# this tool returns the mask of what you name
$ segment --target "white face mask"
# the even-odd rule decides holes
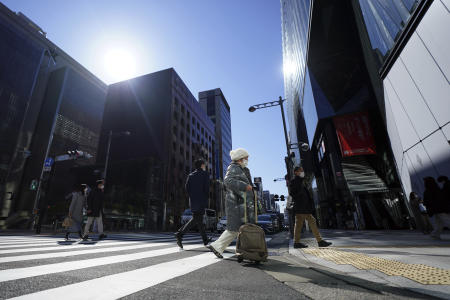
[[[247,167],[248,165],[248,160],[246,159],[245,161],[244,159],[241,165],[244,167]]]
[[[302,178],[306,177],[305,176],[305,173],[304,172],[300,172],[299,176]]]

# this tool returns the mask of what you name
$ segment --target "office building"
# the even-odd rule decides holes
[[[195,159],[204,158],[211,177],[211,186],[216,178],[214,153],[216,146],[214,124],[175,71],[171,68],[110,85],[108,90],[100,140],[98,164],[105,164],[108,140],[111,135],[109,161],[106,179],[108,183],[106,194],[111,203],[107,213],[122,218],[128,214],[133,220],[132,227],[141,226],[153,230],[175,229],[179,227],[182,212],[190,206],[185,190],[186,177],[194,168]],[[217,209],[213,187],[211,188],[209,208]],[[123,136],[122,132],[130,132]],[[111,226],[120,226],[118,223]]]
[[[231,126],[231,118],[230,107],[220,88],[206,91],[199,92],[199,100],[200,104],[214,124],[215,126],[216,154],[216,173],[217,179],[223,179],[227,169],[231,161],[230,154],[229,154],[232,149]]]
[[[71,189],[76,177],[71,170],[78,165],[91,165],[95,163],[95,159],[106,92],[106,85],[48,39],[44,30],[22,14],[13,12],[0,3],[0,188],[0,227],[27,227],[31,225],[33,208],[50,207],[47,220],[58,214],[65,213],[66,205],[64,197]],[[65,154],[70,150],[80,150],[91,155],[91,159],[72,160],[54,163],[50,172],[44,168],[44,160]]]

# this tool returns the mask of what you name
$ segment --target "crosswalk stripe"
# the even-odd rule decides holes
[[[106,247],[93,249],[62,252],[47,253],[41,254],[12,256],[4,257],[0,257],[0,263],[13,262],[30,260],[34,260],[51,258],[66,257],[87,254],[101,253],[110,252],[114,252],[128,250],[134,250],[144,248],[148,248],[161,246],[165,246],[173,244],[175,242],[169,243],[162,242],[164,243],[146,243],[142,245],[137,245],[118,247],[114,247],[110,248]],[[199,239],[195,241],[200,241]]]
[[[212,264],[219,262],[220,260],[210,253],[206,253],[190,257],[176,260],[122,273],[106,276],[69,285],[20,296],[10,299],[62,299],[67,300],[80,298],[80,291],[85,291],[82,296],[83,299],[115,299],[129,295],[166,281],[189,273]]]
[[[137,241],[132,241],[134,242],[113,242],[102,244],[104,243],[92,245],[93,244],[65,244],[48,247],[28,248],[24,249],[24,248],[8,250],[0,250],[0,254],[17,253],[37,252],[40,251],[62,250],[69,250],[82,248],[102,246],[107,246],[136,244],[140,242]]]
[[[145,240],[135,241],[120,241],[118,242],[114,241],[106,240],[101,242],[101,244],[89,244],[85,243],[75,244],[67,243],[56,245],[54,245],[56,241],[52,244],[55,246],[43,247],[37,247],[40,246],[44,246],[41,244],[33,244],[35,248],[31,247],[29,245],[25,246],[31,248],[25,248],[5,250],[0,250],[0,254],[17,253],[36,252],[40,251],[63,250],[69,250],[80,248],[104,246],[123,245],[128,244],[126,245],[147,242],[149,242]],[[156,242],[161,241],[174,241],[174,238],[165,238],[163,239],[156,239],[152,241]],[[198,241],[198,236],[197,238],[187,238],[182,240],[189,241],[194,239]],[[17,245],[15,246],[9,246],[9,248],[21,247]],[[1,249],[6,249],[2,247]]]
[[[60,240],[61,238],[55,238],[51,239],[34,239],[20,240],[16,240],[18,241],[11,240],[0,242],[0,246],[3,245],[17,243],[17,244],[28,243],[45,242],[50,242]]]
[[[0,282],[21,279],[31,277],[75,270],[111,264],[125,262],[147,258],[164,255],[176,253],[181,250],[177,247],[172,247],[168,248],[160,249],[136,253],[111,256],[106,257],[58,263],[28,267],[3,270],[0,270]],[[190,245],[185,245],[183,250],[188,250],[203,247],[203,244],[194,244]]]

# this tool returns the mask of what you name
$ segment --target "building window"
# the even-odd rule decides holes
[[[179,102],[177,98],[175,96],[174,102],[174,106],[177,107],[178,107]]]
[[[184,105],[181,105],[181,112],[184,116],[185,110],[185,109]]]
[[[190,113],[187,109],[186,114],[188,121],[190,118]]]

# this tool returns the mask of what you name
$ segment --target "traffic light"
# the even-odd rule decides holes
[[[276,193],[273,198],[276,202],[277,201],[279,200],[279,197]]]
[[[285,196],[283,195],[280,196],[280,201],[285,201]]]

